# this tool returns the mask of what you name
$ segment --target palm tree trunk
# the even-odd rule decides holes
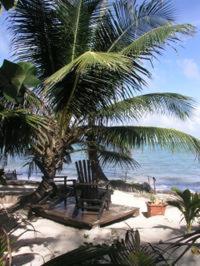
[[[36,190],[30,194],[22,196],[20,198],[18,202],[7,211],[12,212],[14,212],[20,209],[27,207],[28,205],[41,203],[40,202],[41,200],[52,198],[56,195],[57,191],[57,186],[55,185],[54,178],[56,174],[56,163],[54,159],[53,161],[51,156],[51,158],[44,157],[40,159],[42,160],[36,159],[35,162],[36,164],[42,173],[43,174],[42,179],[42,180]],[[47,164],[45,163],[48,162]]]
[[[97,180],[99,179],[104,181],[108,181],[108,179],[104,173],[100,165],[98,157],[98,153],[97,152],[95,139],[94,135],[90,134],[87,136],[88,148],[88,156],[89,160],[95,162],[92,165],[92,171],[94,175]],[[88,124],[90,127],[94,126],[94,121],[91,119],[90,118]]]
[[[190,220],[188,223],[187,221],[186,230],[187,228],[187,233],[191,233],[192,229],[192,224]]]
[[[96,179],[101,179],[99,180],[107,181],[108,179],[104,173],[99,163],[98,157],[97,150],[93,148],[89,145],[88,150],[88,156],[89,160],[95,162],[92,165],[92,171]]]

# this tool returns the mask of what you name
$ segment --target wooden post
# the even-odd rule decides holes
[[[152,177],[153,181],[154,193],[155,195],[156,193],[156,178],[154,177]]]
[[[67,176],[64,176],[64,189],[67,193]],[[65,197],[64,202],[64,206],[66,210],[67,204],[67,197]]]

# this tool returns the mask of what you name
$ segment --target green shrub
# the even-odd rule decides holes
[[[189,232],[191,231],[193,222],[199,217],[200,213],[200,194],[198,193],[193,193],[188,189],[182,191],[176,188],[173,188],[173,190],[176,194],[176,198],[177,199],[168,201],[168,204],[172,206],[177,207],[181,212],[186,222],[187,232]]]

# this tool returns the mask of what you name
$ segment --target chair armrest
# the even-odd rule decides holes
[[[99,182],[93,183],[95,182],[91,183],[81,183],[76,181],[78,180],[74,180],[75,181],[74,184],[75,185],[79,186],[77,185],[84,186],[98,186],[100,188],[106,188],[107,189],[110,183],[110,181],[107,181],[101,184],[97,183]]]
[[[75,179],[67,179],[67,181],[74,182],[78,181]]]
[[[86,183],[74,182],[75,185],[77,186],[81,185],[79,186],[98,186],[98,183]]]
[[[107,181],[105,184],[106,188],[107,187],[110,185],[110,181]]]
[[[100,182],[99,187],[108,189],[109,185],[110,185],[110,181],[106,181],[101,183]]]

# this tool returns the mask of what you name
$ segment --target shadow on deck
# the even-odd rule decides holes
[[[104,227],[105,226],[124,220],[131,217],[135,217],[139,215],[139,208],[130,207],[126,206],[111,204],[109,210],[104,210],[101,218],[98,220],[96,212],[82,212],[81,210],[77,211],[75,209],[75,205],[71,199],[68,199],[67,206],[62,202],[55,206],[50,208],[46,205],[47,206],[34,206],[32,209],[35,214],[54,221],[65,225],[83,229],[90,229],[96,226]]]

